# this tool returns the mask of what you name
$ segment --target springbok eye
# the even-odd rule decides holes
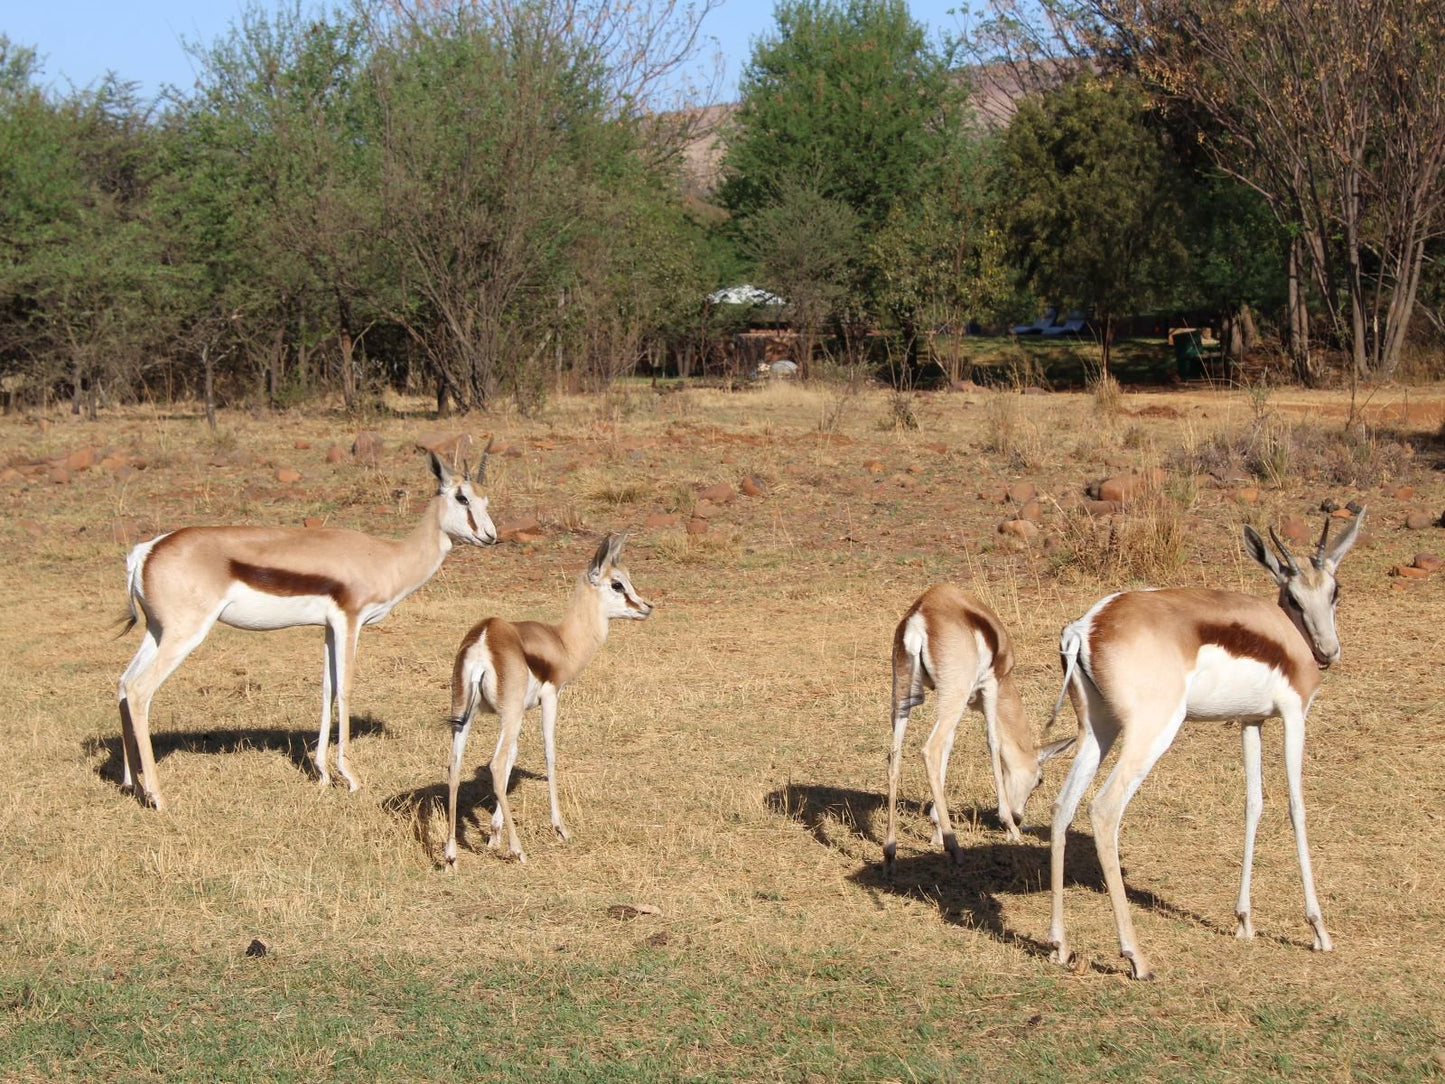
[[[613,590],[621,594],[625,590],[623,584],[619,581],[614,580],[611,585]]]
[[[456,501],[463,506],[469,505],[469,500],[465,494],[458,492],[456,495]]]

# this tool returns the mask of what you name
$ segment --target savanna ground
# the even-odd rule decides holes
[[[781,386],[737,392],[627,387],[596,398],[557,398],[535,420],[505,415],[457,423],[497,435],[488,486],[498,523],[537,517],[540,539],[453,554],[435,580],[361,638],[351,757],[364,789],[318,789],[305,763],[319,716],[320,631],[249,634],[219,627],[157,696],[152,721],[170,813],[156,815],[120,793],[115,683],[139,638],[115,639],[127,545],[161,530],[199,523],[325,523],[400,536],[431,492],[414,441],[439,427],[415,401],[371,422],[387,449],[375,467],[325,459],[330,444],[349,447],[358,423],[330,413],[224,414],[214,437],[192,409],[132,409],[88,425],[61,413],[0,421],[7,480],[0,658],[9,782],[0,798],[0,1078],[8,1080],[915,1080],[1411,1078],[1441,1074],[1445,984],[1434,951],[1444,933],[1440,658],[1445,612],[1438,580],[1400,589],[1388,569],[1445,540],[1401,526],[1408,510],[1445,508],[1440,388],[1377,392],[1365,429],[1344,433],[1342,393],[1194,391],[1124,395],[932,392],[899,403],[885,391]],[[1266,727],[1266,803],[1255,876],[1255,942],[1233,937],[1244,789],[1236,726],[1190,724],[1131,804],[1121,837],[1135,917],[1160,981],[1127,980],[1083,811],[1070,838],[1067,915],[1081,974],[1049,964],[1046,817],[1067,765],[1055,762],[1027,811],[1028,839],[1013,845],[998,830],[979,717],[961,727],[949,787],[967,855],[958,869],[930,846],[919,745],[933,719],[931,698],[909,732],[899,870],[891,881],[880,873],[891,628],[924,586],[948,578],[990,601],[1013,630],[1030,720],[1041,731],[1058,687],[1057,630],[1105,592],[1136,583],[1211,584],[1270,596],[1268,578],[1241,554],[1239,527],[1303,515],[1315,531],[1322,497],[1369,502],[1368,537],[1343,565],[1342,664],[1328,675],[1310,721],[1305,783],[1317,880],[1336,952],[1311,954],[1286,806],[1278,723]],[[485,850],[491,719],[474,729],[462,802],[466,832],[457,875],[439,869],[450,662],[464,629],[488,613],[556,619],[600,532],[631,528],[627,559],[639,591],[659,605],[650,622],[623,624],[561,703],[559,780],[572,843],[551,837],[536,720],[525,730],[512,800],[530,862],[511,865]],[[1093,477],[1163,465],[1169,482],[1111,529],[1067,509]],[[978,495],[1023,480],[1044,495],[1041,539],[1014,549],[996,529],[1009,510]],[[138,456],[144,469],[91,468],[58,485],[22,465],[84,447]],[[697,487],[752,476],[767,494],[701,507]],[[649,515],[711,513],[706,534],[644,525]]]

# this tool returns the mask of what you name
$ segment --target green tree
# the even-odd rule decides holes
[[[1151,123],[1147,102],[1137,85],[1124,77],[1097,78],[1085,74],[1048,93],[1024,100],[1002,140],[997,192],[1002,216],[1028,282],[1037,294],[1073,307],[1092,310],[1101,326],[1102,364],[1107,371],[1116,317],[1134,311],[1143,311],[1172,299],[1185,255],[1180,165],[1157,125]]]

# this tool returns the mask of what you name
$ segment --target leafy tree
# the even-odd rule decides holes
[[[1085,74],[1044,95],[1024,100],[1002,140],[998,189],[1004,222],[1022,260],[1024,275],[1036,293],[1073,307],[1092,310],[1101,326],[1102,364],[1107,371],[1116,316],[1166,302],[1174,291],[1186,253],[1183,242],[1184,216],[1180,201],[1182,178],[1175,158],[1156,126],[1149,123],[1147,102],[1136,84],[1123,77],[1100,79]]]

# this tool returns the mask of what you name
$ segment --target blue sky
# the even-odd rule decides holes
[[[14,43],[35,48],[43,60],[43,82],[63,90],[69,82],[82,87],[96,82],[108,69],[140,84],[142,96],[153,96],[167,83],[187,89],[194,83],[195,69],[181,42],[209,43],[240,17],[243,3],[184,0],[132,0],[128,4],[109,0],[10,0],[0,7],[0,30]],[[772,29],[774,0],[724,0],[703,25],[703,34],[714,39],[727,62],[726,84],[720,97],[730,100],[753,39]],[[962,0],[909,0],[914,17],[935,31],[957,32],[958,24],[951,12]],[[265,7],[275,7],[271,0],[262,0]]]

